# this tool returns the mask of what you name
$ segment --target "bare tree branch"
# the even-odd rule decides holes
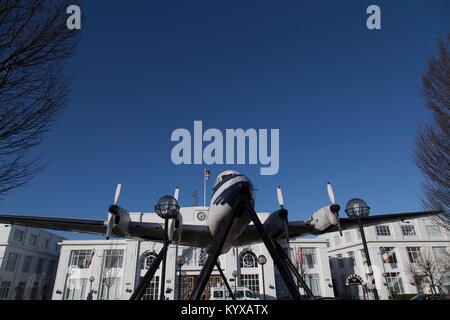
[[[78,41],[78,35],[79,31],[69,30],[66,26],[67,15],[66,10],[69,5],[78,4],[79,0],[1,0],[0,5],[0,196],[17,187],[23,186],[39,173],[45,166],[38,161],[39,157],[30,157],[31,150],[42,142],[43,134],[49,130],[63,109],[67,106],[70,86],[73,80],[65,71],[65,66],[68,58],[72,56]]]
[[[435,218],[437,223],[449,230],[450,200],[450,105],[450,57],[448,49],[450,38],[450,34],[446,36],[446,41],[439,39],[438,44],[438,58],[431,57],[428,62],[428,69],[422,79],[422,87],[421,94],[424,98],[428,109],[432,112],[433,121],[431,124],[422,126],[417,134],[415,143],[414,160],[416,164],[421,171],[425,178],[423,185],[423,194],[422,203],[425,209],[434,210],[444,210],[443,216]]]

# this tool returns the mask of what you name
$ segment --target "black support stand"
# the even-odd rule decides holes
[[[155,260],[151,265],[149,269],[146,273],[144,277],[135,290],[130,298],[130,300],[141,300],[144,294],[146,289],[150,283],[154,276],[160,264],[167,252],[168,244],[165,244],[157,256]]]
[[[207,260],[204,265],[197,281],[189,299],[192,300],[200,300],[215,264],[220,254],[225,241],[228,235],[237,213],[243,207],[242,202],[237,201],[231,213],[227,218],[223,227],[219,229],[219,232],[217,236],[217,241],[213,250],[208,256]]]
[[[253,207],[248,204],[247,208],[251,218],[254,224],[261,236],[263,241],[280,273],[290,293],[295,300],[303,300],[294,281],[288,267],[287,267],[286,263],[280,256],[272,241],[268,236],[265,231]]]
[[[279,243],[275,241],[275,246],[280,256],[285,262],[289,268],[293,273],[297,279],[298,283],[304,288],[305,292],[309,295],[311,299],[314,299],[314,295],[301,276],[298,271],[292,263],[288,256]]]
[[[146,290],[153,278],[161,262],[163,262],[162,272],[160,300],[164,300],[164,292],[165,272],[166,266],[165,266],[167,254],[167,250],[170,243],[168,236],[168,219],[165,219],[164,238],[164,245],[159,253],[142,280],[137,287],[130,298],[130,300],[141,300]]]
[[[216,262],[216,266],[226,286],[229,293],[233,300],[236,300],[235,296],[224,274],[217,260]]]

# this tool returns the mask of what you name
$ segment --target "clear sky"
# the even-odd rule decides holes
[[[316,210],[329,204],[326,183],[331,182],[343,216],[346,202],[354,197],[361,197],[372,207],[371,214],[415,211],[420,210],[421,174],[412,161],[414,137],[420,125],[431,119],[419,92],[428,57],[436,55],[437,39],[450,31],[450,1],[255,1],[128,1],[84,1],[81,7],[83,16],[80,45],[74,58],[69,61],[69,68],[77,73],[69,105],[35,152],[51,164],[27,186],[9,193],[0,202],[0,213],[75,218],[106,219],[108,206],[112,203],[117,182],[123,181],[119,204],[131,211],[151,212],[160,196],[173,193],[175,186],[180,186],[180,206],[192,206],[192,191],[199,190],[199,204],[203,202],[203,165],[173,165],[170,153],[175,143],[170,141],[172,130],[184,127],[193,133],[194,120],[202,120],[204,129],[216,128],[224,132],[228,128],[280,129],[280,168],[277,175],[263,177],[259,173],[260,165],[209,165],[212,175],[208,183],[208,196],[216,175],[229,167],[246,174],[258,189],[256,196],[256,211],[270,212],[277,209],[276,185],[281,185],[290,220],[306,219]],[[381,8],[381,30],[368,30],[366,8],[375,3]],[[73,233],[59,233],[71,239],[87,239],[91,237]]]

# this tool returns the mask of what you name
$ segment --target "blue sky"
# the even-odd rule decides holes
[[[170,156],[174,143],[169,140],[173,130],[183,127],[193,132],[193,120],[202,120],[204,129],[216,128],[224,132],[228,128],[280,129],[280,170],[276,176],[259,175],[260,165],[209,166],[213,176],[208,185],[208,195],[217,174],[230,167],[248,175],[257,188],[257,211],[277,210],[276,186],[281,184],[290,220],[306,219],[316,210],[329,203],[326,187],[328,181],[332,182],[337,202],[343,207],[352,197],[361,197],[371,206],[373,214],[420,210],[421,174],[412,161],[414,137],[420,125],[431,119],[418,92],[427,59],[436,53],[436,41],[450,30],[450,2],[426,1],[133,1],[125,7],[122,1],[84,1],[81,7],[83,16],[80,46],[67,67],[78,75],[72,87],[71,103],[35,152],[51,164],[26,187],[7,194],[0,202],[1,213],[41,216],[106,219],[108,206],[112,203],[117,182],[123,181],[119,204],[131,211],[151,212],[159,196],[173,193],[175,186],[180,185],[180,205],[192,206],[192,193],[197,188],[202,203],[204,165],[173,165]],[[365,8],[376,3],[381,9],[381,30],[367,30]],[[59,233],[71,239],[86,239],[92,237],[73,233]]]

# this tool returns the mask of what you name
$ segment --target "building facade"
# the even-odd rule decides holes
[[[5,224],[0,224],[0,300],[42,300],[51,298],[59,255],[59,244],[64,238],[41,229]]]
[[[398,294],[437,293],[448,294],[450,285],[449,260],[449,250],[450,240],[448,230],[436,224],[432,218],[419,218],[402,222],[388,223],[364,228],[377,291],[380,299],[391,299]],[[344,230],[342,237],[336,232],[318,236],[327,241],[328,256],[330,264],[335,296],[354,299],[374,299],[367,280],[369,272],[359,229]],[[355,285],[351,283],[352,275],[356,278],[360,277],[362,281],[361,286],[357,280]],[[425,272],[431,273],[433,277],[424,277]],[[432,285],[430,279],[434,277]]]
[[[125,300],[130,298],[134,290],[151,265],[162,248],[162,243],[133,240],[91,240],[67,241],[60,242],[61,252],[52,298],[56,300],[112,299]],[[235,247],[219,257],[219,263],[232,289],[245,286],[262,299],[274,299],[287,297],[288,293],[268,251],[262,243],[242,247]],[[165,299],[188,299],[208,256],[203,249],[170,244],[167,254],[164,294]],[[303,272],[307,283],[311,285],[314,294],[322,296],[332,296],[331,277],[326,250],[326,239],[300,239],[290,241],[292,262]],[[184,224],[200,224],[207,223],[208,207],[181,208]],[[147,300],[160,299],[161,287],[161,265],[143,298]],[[209,299],[209,287],[224,286],[218,270],[214,268],[205,292],[204,298]],[[161,222],[155,214],[131,213],[133,220]],[[175,264],[177,256],[185,256],[185,262],[181,269]],[[256,261],[261,254],[267,258],[267,264],[261,265]],[[262,222],[268,217],[268,213],[257,213]],[[302,267],[302,263],[307,265]]]

